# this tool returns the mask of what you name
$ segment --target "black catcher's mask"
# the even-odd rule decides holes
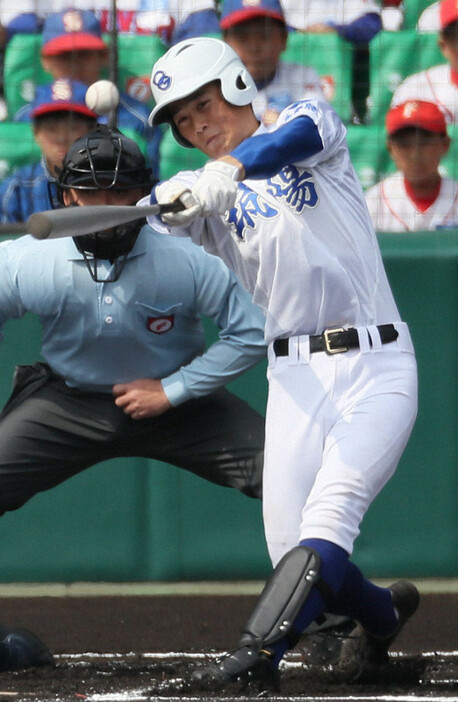
[[[67,153],[57,183],[59,204],[63,206],[63,190],[68,189],[90,191],[109,190],[118,191],[139,188],[146,194],[154,183],[151,174],[151,169],[147,168],[144,157],[136,143],[116,129],[109,128],[105,125],[98,125],[97,128],[74,142]],[[126,259],[136,240],[144,221],[140,220],[114,227],[106,231],[100,231],[74,238],[75,245],[83,255],[91,277],[96,282],[114,282],[118,279],[124,267]],[[98,259],[108,260],[114,265],[107,277],[100,279],[98,272]]]

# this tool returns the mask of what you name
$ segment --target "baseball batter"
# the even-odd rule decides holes
[[[153,67],[151,83],[156,105],[150,116],[153,126],[167,121],[180,144],[198,148],[211,159],[201,171],[181,173],[153,189],[152,200],[164,203],[179,198],[187,209],[161,218],[174,234],[187,235],[223,258],[238,274],[266,315],[265,337],[269,347],[269,394],[267,411],[263,502],[266,539],[275,570],[249,619],[236,649],[218,661],[195,671],[194,680],[205,686],[240,681],[274,682],[279,661],[304,628],[325,609],[358,619],[373,654],[377,640],[383,653],[418,604],[418,593],[412,584],[402,582],[383,589],[370,583],[349,559],[361,520],[370,504],[394,472],[415,421],[417,403],[417,379],[415,357],[407,325],[401,320],[384,271],[382,260],[358,179],[351,165],[342,122],[326,101],[298,101],[284,110],[273,128],[260,126],[250,106],[256,95],[255,83],[237,55],[223,42],[208,37],[182,42],[168,51]]]

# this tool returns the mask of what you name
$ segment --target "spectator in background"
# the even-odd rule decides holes
[[[440,23],[441,29],[439,35],[438,44],[447,62],[427,69],[407,77],[399,86],[394,93],[391,105],[397,105],[409,100],[422,100],[436,103],[444,113],[448,122],[452,124],[458,124],[458,5],[457,0],[443,0],[440,4]]]
[[[214,0],[117,0],[117,31],[123,33],[158,34],[168,46],[183,39],[206,34],[219,33],[218,19]],[[103,32],[110,32],[112,25],[112,9],[110,0],[74,0],[70,2],[66,0],[36,0],[37,11],[44,17],[50,12],[62,12],[70,8],[94,12],[100,21]]]
[[[102,37],[101,25],[95,14],[89,11],[72,9],[61,13],[52,13],[45,20],[42,35],[41,61],[44,70],[51,74],[54,80],[66,78],[90,85],[100,79],[109,62],[109,50]],[[117,126],[121,129],[129,128],[135,131],[145,140],[149,165],[155,168],[154,177],[158,176],[157,172],[159,143],[162,135],[162,131],[149,127],[148,122],[149,108],[143,103],[120,90],[120,99],[117,111]],[[15,114],[15,121],[24,121],[30,119],[31,105],[26,105]],[[107,117],[99,117],[99,122],[107,121]]]
[[[242,0],[223,0],[220,25],[223,32],[223,38],[237,53],[255,81],[258,93],[253,102],[254,113],[263,124],[267,125],[275,123],[281,111],[293,102],[307,98],[324,98],[320,77],[313,67],[294,63],[288,63],[281,60],[281,54],[286,48],[288,34],[283,11],[279,0],[260,0],[255,3]]]
[[[447,133],[445,117],[436,104],[422,101],[408,101],[389,110],[386,117],[387,148],[397,168],[397,172],[366,191],[366,200],[375,229],[379,231],[401,232],[419,230],[432,230],[448,227],[458,226],[458,181],[440,176],[439,167],[441,159],[448,151],[451,141]]]
[[[299,32],[325,34],[336,34],[353,46],[351,82],[352,88],[353,116],[352,121],[357,124],[365,123],[367,112],[367,98],[369,94],[369,49],[368,44],[382,28],[381,7],[375,0],[304,0],[300,3],[296,0],[282,0],[287,24]]]
[[[85,101],[86,85],[66,79],[60,79],[47,86],[38,86],[35,99],[29,108],[33,126],[33,135],[42,153],[41,160],[16,169],[0,186],[0,211],[2,223],[26,221],[33,212],[51,209],[53,205],[53,196],[54,184],[57,178],[56,168],[62,168],[63,157],[72,143],[95,127],[98,116],[86,107]]]
[[[440,1],[433,2],[433,3],[424,10],[419,17],[417,25],[417,31],[420,33],[424,33],[439,32],[441,28],[440,21]]]
[[[381,7],[375,0],[304,0],[300,2],[296,0],[283,0],[283,7],[287,24],[297,31],[308,33],[336,33],[344,39],[356,44],[369,42],[382,28]]]

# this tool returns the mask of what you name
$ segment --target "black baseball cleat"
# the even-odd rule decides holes
[[[385,662],[388,658],[388,650],[410,617],[414,614],[418,607],[420,598],[417,588],[411,583],[407,581],[399,581],[388,587],[392,595],[393,604],[398,614],[398,624],[393,633],[387,637],[379,638],[366,633],[367,643],[367,662],[372,663]]]
[[[388,663],[389,659],[388,650],[408,620],[417,610],[420,598],[417,588],[408,581],[398,581],[388,588],[391,592],[394,606],[397,611],[399,619],[396,628],[388,637],[377,637],[368,633],[361,625],[357,625],[347,638],[343,640],[335,665],[342,670],[352,671],[352,676],[349,681],[358,680],[362,675]]]
[[[53,666],[54,662],[53,656],[43,642],[31,632],[27,630],[15,627],[8,627],[0,625],[0,671],[14,671],[32,667]]]
[[[258,650],[246,646],[226,654],[214,662],[196,669],[191,676],[191,684],[200,688],[213,689],[218,689],[234,683],[240,686],[254,686],[261,689],[278,689],[278,672],[273,663],[273,653],[264,649]]]

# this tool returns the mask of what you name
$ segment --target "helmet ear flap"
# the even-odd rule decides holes
[[[253,79],[247,69],[242,65],[233,64],[227,67],[221,77],[221,89],[223,96],[227,102],[237,106],[241,106],[249,104],[253,101],[257,94],[257,89]]]

